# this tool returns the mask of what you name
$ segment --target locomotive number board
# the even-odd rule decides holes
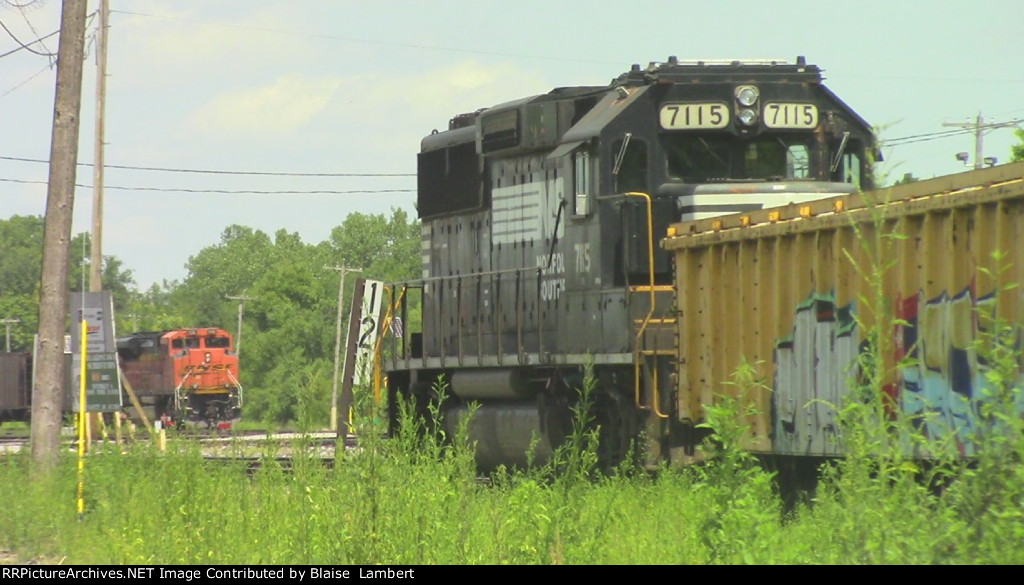
[[[764,125],[769,128],[802,129],[816,128],[818,123],[818,110],[816,105],[803,103],[768,103],[764,106],[763,119]]]
[[[705,102],[701,103],[665,103],[660,110],[660,125],[664,130],[697,130],[720,129],[726,127],[730,121],[730,112],[727,104],[719,102]],[[765,104],[762,113],[762,120],[765,127],[775,129],[812,129],[818,126],[818,108],[815,104],[799,103],[774,102]]]
[[[662,128],[668,130],[691,129],[717,129],[726,127],[730,118],[728,105],[720,102],[710,102],[708,103],[669,103],[662,106],[660,112],[660,123]]]

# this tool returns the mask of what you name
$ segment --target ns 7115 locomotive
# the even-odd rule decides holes
[[[482,467],[547,459],[568,434],[585,364],[592,364],[595,381],[593,414],[600,429],[600,456],[607,465],[621,460],[644,429],[650,441],[672,446],[695,442],[694,421],[681,420],[673,410],[673,362],[657,358],[672,351],[673,291],[672,257],[657,244],[671,223],[802,202],[871,188],[876,145],[871,127],[822,83],[822,69],[804,60],[684,61],[671,57],[665,62],[637,65],[605,85],[566,87],[453,117],[446,128],[423,137],[418,158],[418,211],[422,224],[422,280],[394,284],[392,310],[405,324],[384,363],[391,406],[406,397],[426,412],[440,379],[449,388],[440,410],[450,433],[477,403],[470,431]],[[410,302],[422,302],[422,326],[408,323]],[[667,449],[653,448],[656,458],[669,458]]]
[[[117,351],[122,372],[141,402],[152,406],[154,418],[170,424],[222,429],[229,428],[240,420],[243,390],[239,378],[239,358],[234,349],[232,336],[221,328],[209,327],[136,333],[117,339]]]

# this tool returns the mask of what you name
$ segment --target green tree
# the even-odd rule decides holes
[[[117,328],[118,334],[142,331],[157,331],[182,327],[181,323],[188,321],[181,316],[185,310],[178,296],[174,294],[175,289],[181,284],[176,281],[169,281],[165,280],[159,284],[154,283],[150,288],[144,291],[140,291],[133,289],[128,291],[128,300],[123,309],[117,312]]]
[[[1011,146],[1011,158],[1010,162],[1015,162],[1024,161],[1024,129],[1017,128],[1019,129],[1015,129],[1015,133],[1020,142],[1020,143]]]
[[[332,231],[329,239],[314,245],[303,242],[298,234],[280,230],[273,235],[235,224],[224,230],[218,243],[203,249],[189,259],[185,280],[152,287],[146,292],[130,291],[128,309],[119,315],[123,324],[133,330],[156,330],[178,327],[220,326],[237,335],[238,301],[227,297],[246,295],[242,319],[240,379],[245,389],[245,418],[287,424],[302,418],[305,424],[327,423],[332,385],[339,279],[333,266],[361,267],[361,276],[388,282],[416,278],[421,270],[420,229],[417,221],[398,208],[388,216],[353,213]],[[351,275],[342,304],[343,318],[347,320],[354,288]]]
[[[272,251],[274,244],[269,236],[261,231],[237,225],[232,225],[223,230],[219,244],[203,249],[186,263],[188,273],[183,283],[174,289],[170,299],[182,308],[181,318],[185,320],[174,326],[185,327],[214,325],[225,326],[233,321],[235,303],[225,298],[229,296],[250,295],[249,290],[256,281],[274,262]]]
[[[44,224],[42,216],[14,216],[9,219],[0,221],[0,249],[4,250],[0,257],[0,296],[15,295],[32,295],[36,293],[40,283],[41,274]]]
[[[258,300],[253,302],[252,320],[246,320],[250,330],[242,350],[243,374],[251,380],[251,412],[265,419],[283,423],[296,419],[301,398],[307,411],[323,413],[321,422],[326,422],[329,411],[330,367],[333,352],[335,302],[330,293],[332,272],[328,273],[321,267],[308,261],[275,265],[252,289]],[[303,387],[310,391],[300,394]]]
[[[334,273],[324,267],[332,262],[325,247],[304,244],[298,234],[280,230],[272,238],[261,231],[234,225],[224,231],[219,244],[203,249],[189,260],[187,279],[169,293],[170,304],[181,308],[175,314],[186,320],[174,326],[221,326],[237,335],[238,300],[227,298],[244,295],[240,360],[240,379],[246,389],[245,418],[266,419],[283,424],[295,418],[298,382],[305,379],[311,389],[326,382],[305,372],[327,371],[321,362],[332,356],[336,290],[330,291]]]
[[[366,215],[359,213],[350,214],[341,225],[333,229],[327,243],[337,262],[350,266],[362,267],[362,275],[369,278],[391,282],[416,278],[421,269],[420,236],[420,223],[410,219],[403,209],[394,208],[389,218],[382,215]]]
[[[904,173],[903,177],[895,182],[894,185],[899,185],[906,184],[919,181],[919,179],[909,172]]]
[[[16,318],[22,321],[12,328],[12,350],[26,351],[31,349],[32,338],[38,329],[39,293],[42,265],[43,237],[45,225],[43,216],[13,216],[6,220],[0,220],[0,280],[0,318]],[[132,272],[124,268],[121,260],[112,256],[104,256],[101,277],[103,289],[113,292],[115,314],[120,314],[128,305],[135,284]],[[70,244],[71,262],[69,272],[69,287],[71,291],[89,290],[87,277],[89,272],[88,254],[91,239],[89,234],[83,232],[74,236]]]

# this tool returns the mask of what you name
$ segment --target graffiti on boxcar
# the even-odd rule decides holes
[[[927,300],[922,292],[896,300],[897,317],[905,324],[897,325],[894,342],[897,359],[901,365],[897,389],[902,409],[929,438],[950,437],[961,454],[973,454],[977,433],[984,425],[979,425],[983,405],[994,399],[998,390],[989,379],[992,346],[984,341],[991,338],[993,324],[996,317],[996,300],[994,294],[976,295],[973,285],[952,295],[945,292]],[[1024,411],[1024,404],[1018,391],[1015,405],[1018,412]],[[1016,355],[1020,354],[1020,333],[1018,329],[1014,343]]]
[[[994,294],[976,295],[973,285],[951,296],[946,292],[927,300],[922,292],[894,299],[896,323],[892,332],[894,361],[897,365],[896,378],[882,389],[891,400],[927,438],[950,439],[961,454],[974,454],[984,405],[995,399],[996,388],[987,375],[990,370],[989,346],[984,343],[997,312]],[[775,449],[785,453],[840,453],[836,440],[839,431],[835,408],[841,407],[841,398],[856,376],[857,357],[865,348],[855,316],[854,305],[837,306],[834,293],[811,295],[796,307],[791,336],[778,340],[775,347],[774,410]],[[1019,326],[1013,336],[1013,354],[1021,356],[1022,338]],[[1017,413],[1024,413],[1024,393],[1016,392],[1013,399]],[[1017,386],[1024,382],[1018,362]]]
[[[796,307],[792,335],[777,342],[775,350],[774,412],[775,450],[785,453],[838,453],[837,435],[839,430],[834,406],[839,405],[848,385],[851,367],[855,363],[858,351],[857,326],[851,306],[837,307],[834,294],[813,294]]]

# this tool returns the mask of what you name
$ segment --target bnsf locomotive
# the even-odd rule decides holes
[[[545,460],[569,433],[585,365],[592,364],[595,381],[593,414],[600,429],[600,457],[608,465],[623,459],[637,437],[645,435],[655,459],[667,459],[678,445],[690,454],[700,435],[694,420],[682,420],[675,407],[676,377],[672,256],[657,244],[670,224],[847,194],[872,187],[872,164],[878,154],[871,127],[822,83],[822,70],[799,57],[796,61],[683,62],[671,56],[667,62],[633,67],[605,85],[562,88],[453,117],[447,128],[424,137],[418,157],[418,211],[422,224],[422,279],[393,285],[391,317],[405,322],[384,363],[391,406],[404,397],[426,415],[442,384],[440,411],[450,434],[477,403],[470,430],[481,466]],[[409,324],[410,305],[422,303],[422,324]],[[392,427],[400,421],[392,408]]]
[[[241,419],[242,387],[239,381],[239,360],[234,348],[232,336],[222,328],[210,327],[150,332],[141,332],[117,339],[117,351],[122,372],[141,402],[151,407],[155,418],[171,424],[212,428],[229,428]]]

